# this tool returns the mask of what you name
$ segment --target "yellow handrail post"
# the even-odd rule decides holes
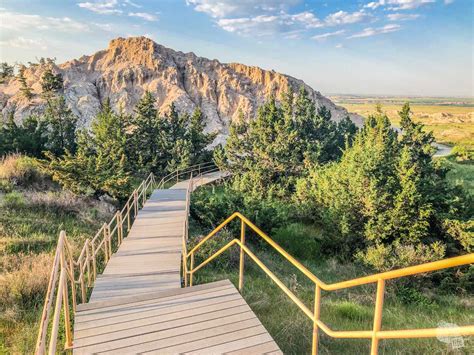
[[[63,310],[64,314],[65,330],[65,336],[66,340],[65,347],[67,348],[71,348],[72,346],[72,337],[71,330],[70,313],[69,306],[68,291],[67,282],[65,277],[64,281],[63,294]]]
[[[190,271],[190,286],[193,286],[193,277],[194,261],[194,253],[191,254]]]
[[[130,208],[130,204],[131,203],[127,202],[127,233],[129,233],[131,227],[130,212],[131,214]]]
[[[51,331],[51,340],[49,346],[48,352],[50,355],[54,355],[56,352],[57,339],[58,335],[60,318],[60,314],[62,305],[63,297],[63,289],[66,283],[66,273],[65,269],[61,269],[59,279],[59,283],[58,290],[56,296],[56,300],[52,326]]]
[[[371,350],[371,355],[378,355],[378,348],[379,340],[377,336],[377,332],[381,330],[382,320],[383,305],[384,301],[385,281],[384,279],[379,279],[377,283],[376,299],[374,315],[373,333],[372,337]]]
[[[104,248],[105,262],[108,262],[109,258],[108,247],[107,242],[108,244],[107,231],[107,225],[105,222],[103,225],[103,240],[104,240],[103,244]]]
[[[138,194],[137,190],[134,190],[133,194],[134,196],[134,219],[138,213]]]
[[[66,235],[65,231],[61,231],[60,235],[63,239],[65,241],[62,248],[60,252],[60,263],[61,273],[63,277],[61,277],[59,282],[63,285],[61,294],[58,289],[58,298],[61,297],[63,298],[62,302],[64,315],[65,327],[66,347],[68,348],[72,346],[72,339],[70,323],[69,302],[67,279],[68,272],[67,269],[69,264],[70,270],[70,278],[71,288],[73,303],[73,308],[75,312],[75,295],[74,274],[73,263],[72,258],[69,259],[69,263],[66,261],[65,253],[66,241]],[[60,312],[60,306],[58,312]]]
[[[90,287],[92,286],[91,279],[91,271],[90,262],[91,260],[89,248],[90,244],[89,238],[88,240],[87,238],[85,242],[86,246],[86,259],[87,281],[88,287]]]
[[[85,303],[86,301],[86,292],[84,280],[84,276],[82,268],[81,267],[81,272],[79,277],[80,277],[81,295],[81,299],[82,303]]]
[[[106,224],[106,226],[107,234],[106,232],[108,243],[108,250],[109,260],[112,256],[112,238],[110,228],[110,226]]]
[[[95,248],[95,243],[93,239],[91,242],[92,260],[93,277],[93,281],[95,282],[97,273],[96,259]]]
[[[74,278],[74,267],[72,258],[70,255],[69,262],[70,272],[72,276],[72,278],[70,279],[73,307],[74,313],[76,310],[76,292]],[[66,234],[63,230],[64,236],[66,239]],[[64,263],[64,265],[66,268],[67,266]],[[64,254],[63,257],[64,259]],[[65,263],[65,259],[64,262]]]
[[[320,287],[317,283],[315,286],[314,313],[313,326],[312,348],[312,355],[317,355],[318,351],[319,332],[319,328],[317,322],[318,322],[320,317],[321,295],[321,289]]]
[[[119,246],[122,242],[123,238],[122,221],[122,216],[120,211],[118,211],[117,214],[117,226],[118,240],[118,244]]]
[[[240,254],[239,275],[239,291],[242,295],[243,290],[244,278],[244,269],[245,253],[243,249],[243,245],[245,245],[245,230],[246,226],[245,222],[241,218],[241,236],[240,240],[241,244],[240,250]]]

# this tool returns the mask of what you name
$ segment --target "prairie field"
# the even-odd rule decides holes
[[[422,100],[421,98],[367,98],[351,99],[339,96],[337,97],[331,97],[337,104],[344,107],[350,112],[356,113],[365,117],[375,112],[377,104],[381,104],[383,110],[395,126],[398,126],[400,120],[398,114],[404,102],[409,102],[413,113],[413,117],[415,121],[423,123],[426,129],[432,131],[435,137],[438,142],[450,145],[463,145],[474,146],[474,102],[470,99],[465,99],[461,101],[455,101],[446,99],[428,98]]]

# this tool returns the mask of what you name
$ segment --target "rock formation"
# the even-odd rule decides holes
[[[80,117],[81,124],[87,125],[99,109],[102,101],[108,97],[114,107],[131,114],[135,105],[147,89],[156,97],[157,108],[163,113],[173,101],[179,110],[193,111],[197,106],[201,108],[207,119],[207,131],[219,131],[217,142],[225,140],[230,122],[238,117],[240,111],[247,117],[252,117],[259,105],[273,93],[277,99],[290,87],[296,91],[303,85],[317,106],[325,106],[331,110],[333,119],[337,121],[348,115],[359,126],[362,122],[361,116],[350,114],[343,108],[339,107],[303,82],[290,76],[259,68],[236,63],[227,64],[197,56],[193,53],[185,53],[173,50],[160,45],[145,37],[116,38],[110,42],[108,48],[89,56],[84,56],[59,65],[54,65],[53,72],[62,74],[64,79],[64,95],[73,112]],[[4,116],[9,112],[14,111],[16,120],[20,121],[29,114],[42,112],[45,102],[41,97],[40,80],[47,64],[31,65],[24,72],[28,84],[35,94],[32,100],[25,99],[21,93],[19,79],[13,78],[0,85],[0,107]]]

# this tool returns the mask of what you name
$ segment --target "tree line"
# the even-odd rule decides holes
[[[230,135],[225,148],[215,150],[215,158],[219,165],[233,173],[230,183],[225,188],[224,197],[205,197],[195,206],[205,219],[220,219],[237,209],[247,214],[267,231],[294,222],[306,221],[322,227],[321,248],[327,254],[358,260],[378,270],[384,270],[431,261],[474,250],[473,200],[458,186],[454,186],[445,178],[449,170],[443,160],[434,159],[433,134],[425,131],[423,125],[413,121],[409,103],[405,104],[399,113],[401,120],[401,135],[394,130],[386,114],[378,106],[377,113],[368,117],[363,128],[357,129],[347,117],[336,124],[332,119],[330,112],[323,107],[317,108],[303,89],[296,96],[290,92],[282,98],[282,105],[277,105],[273,97],[262,106],[254,120],[235,122],[230,128]],[[208,210],[215,211],[212,216],[205,216]]]
[[[0,157],[14,151],[41,159],[43,168],[49,172],[53,178],[66,188],[76,193],[99,196],[106,193],[115,198],[121,198],[129,194],[135,178],[139,178],[151,172],[159,175],[211,159],[211,153],[205,149],[216,138],[214,133],[205,133],[205,118],[200,109],[196,109],[192,114],[180,113],[172,103],[166,114],[160,114],[155,106],[155,99],[150,92],[146,92],[136,106],[133,113],[115,112],[107,99],[102,102],[101,109],[93,119],[89,128],[78,127],[78,119],[68,107],[63,94],[63,80],[60,73],[54,73],[51,62],[41,77],[42,97],[46,102],[44,113],[31,115],[18,124],[14,121],[14,112],[10,112],[0,128]],[[18,80],[27,86],[23,71],[20,67]],[[21,93],[27,98],[34,95],[27,89]]]

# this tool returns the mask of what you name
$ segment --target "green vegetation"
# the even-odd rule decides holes
[[[18,155],[10,155],[3,158],[0,164],[0,332],[0,353],[29,353],[34,347],[36,339],[36,330],[38,325],[51,268],[52,256],[60,230],[66,230],[74,246],[78,246],[88,237],[94,234],[101,224],[112,216],[113,206],[93,199],[80,197],[62,189],[52,181],[50,176],[44,173],[36,159]]]
[[[470,179],[467,162],[459,162],[454,158],[434,160],[433,135],[425,132],[424,126],[413,119],[408,103],[399,112],[402,137],[394,131],[387,116],[379,109],[354,136],[345,134],[341,153],[319,161],[320,154],[311,154],[313,147],[306,151],[296,144],[286,145],[292,136],[292,122],[298,121],[293,110],[288,123],[281,112],[270,101],[250,124],[239,122],[231,128],[231,135],[225,148],[214,151],[216,161],[234,173],[230,180],[219,186],[204,188],[193,193],[191,211],[193,219],[191,243],[199,242],[203,231],[208,232],[233,212],[238,210],[259,226],[315,274],[327,282],[341,281],[373,273],[378,270],[387,270],[471,252],[474,245],[472,197],[465,189]],[[472,318],[466,313],[472,305],[468,295],[474,290],[473,267],[461,268],[388,282],[383,329],[397,329],[437,327],[440,322],[471,324]],[[244,296],[283,350],[289,353],[308,353],[311,345],[311,321],[247,258]],[[322,319],[333,329],[371,329],[375,292],[373,285],[332,293],[323,292]],[[250,232],[247,241],[253,251],[311,310],[315,286]],[[228,277],[236,284],[238,264],[238,249],[227,252],[195,275],[198,284]],[[417,340],[388,340],[381,343],[381,350],[389,353],[428,353],[451,351],[448,345],[433,339]],[[322,335],[321,347],[322,353],[364,353],[369,351],[369,342],[362,340],[336,340]],[[238,234],[237,226],[230,226],[213,238],[196,257],[195,266]],[[296,137],[310,136],[320,127],[310,126]],[[314,138],[313,143],[324,152],[325,142]],[[462,351],[471,352],[474,345],[468,341]],[[456,176],[464,180],[456,184]]]
[[[472,151],[460,145],[448,159],[433,159],[433,136],[412,114],[408,104],[398,111],[399,122],[404,134],[399,136],[391,127],[389,117],[379,109],[367,119],[367,125],[358,131],[348,118],[335,124],[324,106],[317,109],[303,89],[296,95],[291,92],[285,93],[280,106],[273,97],[259,109],[256,117],[243,117],[232,125],[227,145],[209,152],[206,148],[216,135],[204,133],[205,118],[198,109],[193,114],[179,113],[172,104],[166,113],[156,112],[154,96],[146,92],[131,115],[113,111],[107,99],[88,130],[77,128],[78,121],[61,95],[63,79],[49,67],[42,79],[43,95],[48,99],[45,114],[26,118],[21,125],[14,122],[12,112],[0,128],[0,243],[0,352],[22,353],[31,351],[36,337],[36,328],[50,269],[51,256],[60,230],[65,229],[73,244],[78,246],[110,217],[137,180],[151,172],[159,176],[210,159],[211,153],[219,166],[232,172],[232,177],[220,185],[198,189],[192,196],[191,244],[235,211],[240,211],[316,274],[329,283],[389,269],[471,252],[474,246]],[[459,324],[469,324],[471,301],[468,296],[474,289],[474,268],[465,267],[388,283],[384,328],[435,327],[442,321]],[[307,353],[311,340],[311,323],[271,281],[248,260],[246,268],[246,283],[244,296],[285,353]],[[333,329],[371,329],[375,288],[367,286],[334,293],[323,293],[322,318]],[[247,241],[260,259],[273,271],[311,308],[315,287],[250,232]],[[197,284],[227,277],[235,282],[239,252],[233,249],[196,274]],[[434,340],[384,341],[381,347],[388,353],[417,353],[421,347],[428,353],[445,351],[447,345]],[[368,341],[336,340],[323,336],[321,342],[322,353],[360,353],[368,350]],[[237,234],[236,226],[230,226],[203,248],[196,259],[197,263]],[[20,80],[25,98],[32,99],[33,95],[26,82]],[[105,195],[114,198],[114,204],[100,202]]]
[[[472,323],[470,311],[473,305],[468,293],[453,294],[453,285],[434,292],[430,279],[426,277],[415,277],[407,281],[388,281],[383,316],[383,329],[403,329],[437,327],[441,321],[460,325]],[[245,267],[243,296],[266,328],[284,352],[290,354],[308,354],[311,349],[312,322],[308,318],[263,272],[251,259],[246,258]],[[332,257],[318,249],[325,232],[317,226],[297,223],[277,229],[271,237],[285,247],[290,247],[286,249],[324,282],[332,283],[371,274],[371,270],[359,264]],[[371,329],[375,302],[375,286],[371,285],[353,288],[336,292],[322,292],[321,319],[333,329],[344,330],[364,330]],[[260,260],[273,272],[312,310],[314,300],[314,285],[303,275],[252,233],[247,233],[247,243]],[[210,264],[197,272],[194,277],[194,284],[200,284],[229,278],[237,286],[238,280],[239,249],[235,247],[221,255]],[[429,354],[450,352],[448,345],[435,339],[410,339],[408,340],[388,340],[381,342],[380,351],[389,354]],[[362,354],[370,352],[370,341],[364,340],[334,339],[322,334],[320,338],[320,352],[324,354]],[[221,247],[232,238],[238,236],[231,228],[223,231],[212,238],[196,256],[196,265]],[[195,220],[191,225],[191,244],[195,243],[211,229],[205,229]],[[464,338],[465,346],[460,353],[470,354],[474,349],[472,339]],[[213,187],[203,188],[200,194],[213,194]],[[193,194],[193,204],[200,200]]]

